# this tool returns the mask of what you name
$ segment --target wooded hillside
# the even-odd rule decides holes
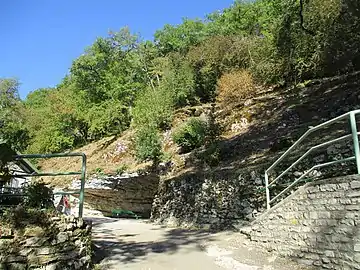
[[[18,81],[10,78],[0,78],[0,137],[9,141],[19,150],[30,153],[49,153],[70,150],[110,135],[120,136],[126,130],[133,129],[135,154],[139,161],[151,160],[157,163],[167,157],[162,147],[160,133],[171,128],[175,111],[184,107],[216,102],[225,109],[231,109],[233,101],[251,97],[256,89],[269,85],[288,86],[316,78],[350,73],[360,69],[360,2],[355,0],[259,0],[254,2],[237,1],[230,7],[219,13],[213,13],[202,19],[184,19],[181,25],[166,25],[155,33],[154,41],[144,40],[125,27],[116,32],[110,32],[107,37],[100,37],[73,62],[68,75],[54,88],[36,89],[23,100],[18,97]],[[221,132],[221,127],[211,121],[205,122],[200,118],[192,118],[177,128],[172,138],[186,152],[203,145],[208,147],[210,156],[216,152],[216,138]]]

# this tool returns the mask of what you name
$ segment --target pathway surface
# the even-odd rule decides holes
[[[190,270],[195,269],[218,270],[222,269],[255,270],[271,270],[306,269],[285,260],[275,257],[269,253],[257,250],[246,244],[246,240],[241,234],[232,232],[225,232],[212,234],[208,232],[165,228],[161,226],[151,224],[145,221],[105,218],[97,217],[91,219],[93,223],[93,239],[95,246],[95,253],[96,261],[102,269],[163,270]]]

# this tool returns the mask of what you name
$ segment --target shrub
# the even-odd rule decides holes
[[[249,69],[254,78],[256,82],[263,84],[282,84],[285,75],[284,72],[284,64],[286,67],[286,64],[282,58],[278,54],[275,45],[268,39],[254,39],[249,45],[248,49],[250,53]]]
[[[188,51],[187,58],[194,70],[195,90],[197,98],[203,103],[214,101],[216,90],[216,83],[221,74],[228,68],[229,64],[227,55],[234,42],[234,38],[229,36],[212,36],[197,46],[194,46]],[[231,62],[232,68],[234,66]]]
[[[223,105],[223,106],[227,106],[238,102],[239,100],[251,97],[254,91],[254,84],[252,76],[248,71],[244,70],[237,70],[239,71],[234,71],[230,73],[225,74],[219,79],[218,84],[218,94],[217,101]]]
[[[29,208],[21,206],[18,206],[6,209],[2,214],[1,219],[1,223],[10,225],[14,229],[19,229],[24,232],[23,230],[32,228],[39,226],[49,230],[50,233],[51,229],[50,222],[51,224],[50,218],[56,216],[57,214],[55,209],[47,209],[39,211],[39,209]]]
[[[181,146],[183,152],[188,152],[203,145],[205,141],[207,132],[207,127],[206,123],[202,120],[198,118],[191,118],[173,132],[173,138],[174,142]]]
[[[221,134],[221,127],[219,123],[217,121],[215,113],[215,105],[214,102],[211,106],[211,109],[208,118],[207,128],[206,141],[206,146],[212,145],[218,141]]]
[[[54,153],[63,151],[66,149],[71,149],[74,144],[74,135],[66,133],[54,126],[52,126],[47,129],[40,129],[32,139],[30,144],[26,152],[33,153]]]
[[[88,131],[90,139],[96,139],[101,138],[107,135],[119,134],[129,127],[130,123],[130,116],[129,111],[127,106],[123,105],[120,101],[116,100],[108,100],[98,104],[92,106],[87,113],[86,118],[87,123],[89,127]]]
[[[158,131],[155,126],[150,125],[146,125],[137,130],[135,137],[135,144],[136,158],[141,161],[145,161],[150,160],[155,164],[156,164],[160,161],[162,154],[161,140]]]
[[[3,156],[4,160],[0,159],[0,187],[4,186],[2,185],[7,183],[11,180],[10,171],[10,170],[7,164],[7,162]]]
[[[119,175],[123,174],[128,168],[128,165],[124,164],[121,165],[121,166],[116,169],[116,174]]]
[[[103,175],[104,173],[103,169],[101,168],[96,168],[95,171],[96,174]]]
[[[215,166],[219,165],[220,161],[220,148],[218,143],[216,142],[214,142],[205,149],[205,151],[198,154],[198,158],[199,158],[206,164],[211,167],[215,167]]]
[[[46,209],[52,208],[54,207],[53,202],[53,193],[51,188],[47,187],[45,183],[41,182],[34,182],[24,188],[24,190],[25,195],[24,206],[29,208]]]

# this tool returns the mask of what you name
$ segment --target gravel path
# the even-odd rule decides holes
[[[246,244],[246,240],[241,234],[232,232],[225,232],[213,234],[207,232],[165,228],[158,225],[150,224],[144,221],[103,218],[90,218],[93,222],[93,239],[95,246],[95,259],[101,269],[164,270],[188,270],[197,269],[216,270],[220,269],[239,270],[272,270],[305,269],[263,251],[254,249]]]

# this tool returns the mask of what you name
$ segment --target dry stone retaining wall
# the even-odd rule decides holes
[[[313,266],[317,269],[360,269],[360,176],[346,176],[309,183],[301,188],[257,219],[250,228],[241,230],[248,235],[253,242],[266,248],[277,252],[282,255],[289,256],[304,264]]]
[[[252,219],[265,210],[264,172],[272,163],[240,168],[220,168],[214,171],[198,171],[187,173],[165,180],[161,180],[151,210],[151,217],[153,221],[172,226],[188,226],[220,228],[235,225]],[[315,165],[331,161],[347,158],[353,155],[352,142],[347,141],[340,144],[332,145],[322,151],[317,152],[300,162],[295,169],[291,170],[283,180],[282,185],[275,186],[272,190],[272,196],[279,194],[287,186]],[[357,170],[354,162],[353,163],[339,164],[313,171],[309,176],[316,180],[353,174]],[[303,150],[295,153],[291,160],[281,163],[276,169],[275,175],[269,175],[272,177],[280,174],[307,150],[321,141],[317,142],[312,141],[308,144],[305,144]]]
[[[261,182],[261,174],[257,174],[255,171],[243,172],[239,172],[232,170],[220,170],[222,171],[207,173],[191,173],[169,180],[160,181],[158,192],[153,202],[151,216],[152,221],[170,226],[193,227],[198,227],[216,229],[222,229],[231,226],[240,221],[248,218],[255,214],[257,208],[259,203],[258,198],[255,194],[255,189]]]
[[[15,270],[35,269],[58,270],[62,270],[91,269],[91,225],[84,222],[84,220],[72,216],[68,217],[52,217],[50,227],[46,229],[41,227],[26,228],[20,237],[11,229],[2,228],[2,233],[0,237],[0,270],[17,269]]]

